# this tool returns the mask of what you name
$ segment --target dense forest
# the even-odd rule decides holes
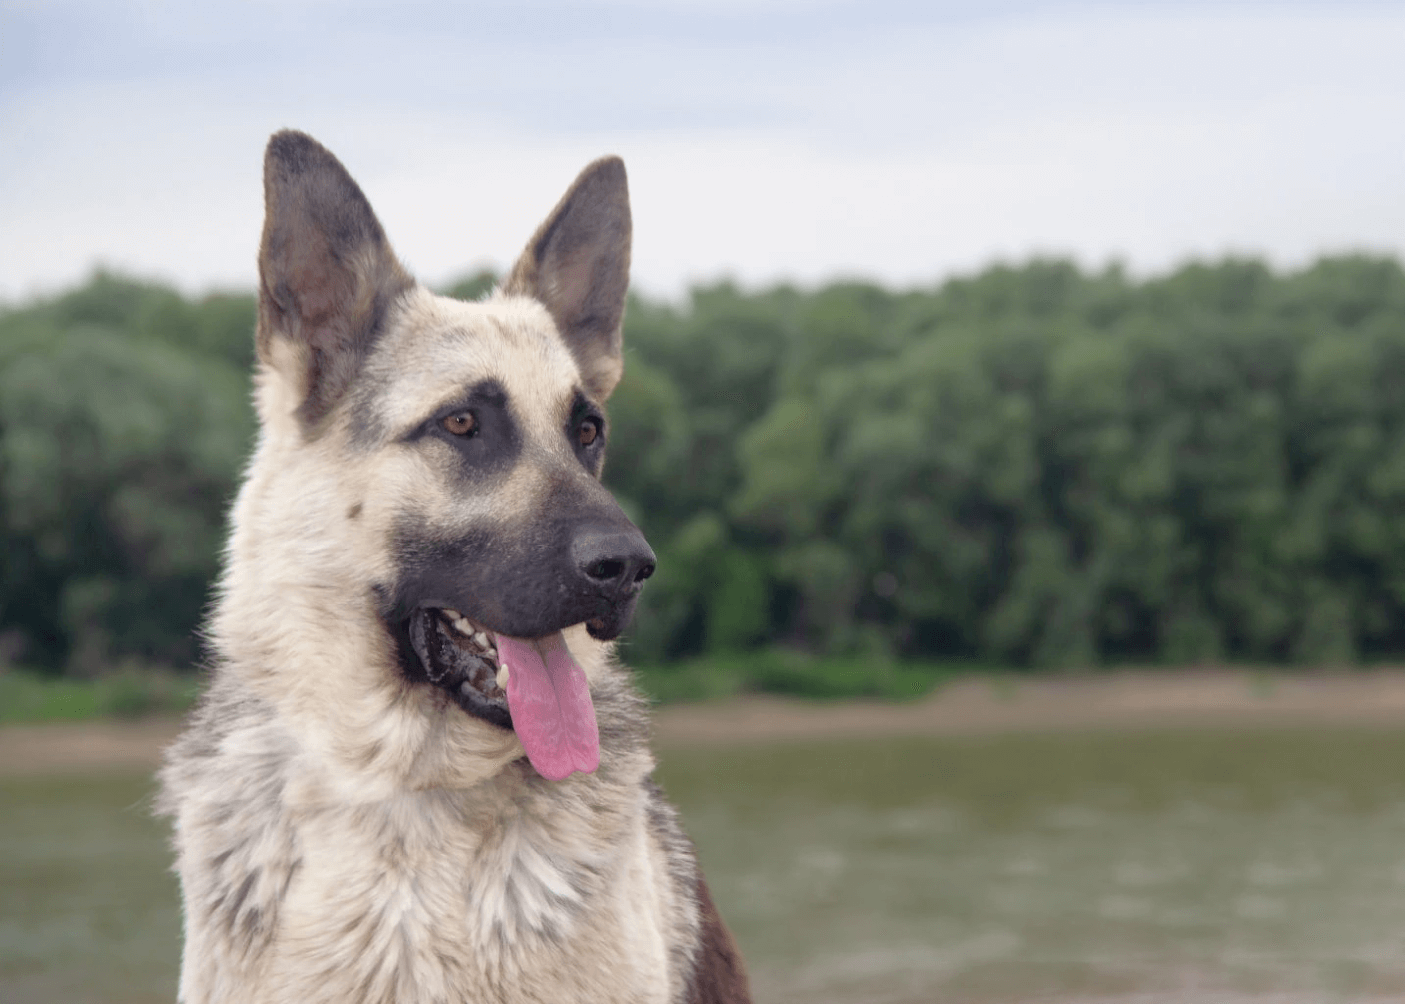
[[[1405,656],[1405,275],[1396,260],[1345,256],[1284,275],[1248,259],[1189,266],[1149,281],[1042,260],[900,293],[860,282],[748,292],[727,284],[695,289],[681,306],[633,299],[626,320],[627,374],[610,405],[608,482],[648,535],[661,560],[629,635],[628,658],[652,664],[773,647],[837,656],[1049,667],[1220,661],[1340,664]],[[79,289],[0,312],[0,661],[89,676],[125,662],[186,666],[198,657],[197,627],[218,567],[224,514],[254,433],[249,398],[254,300],[246,294],[187,299],[169,289],[99,273]],[[492,284],[479,274],[449,292],[476,297]]]

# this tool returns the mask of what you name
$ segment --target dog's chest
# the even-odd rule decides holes
[[[409,799],[401,805],[310,816],[298,828],[303,862],[284,900],[283,933],[269,970],[270,988],[306,1003],[321,1000],[396,1001],[664,1001],[669,984],[658,891],[645,831],[640,827],[606,839],[565,819],[550,827],[527,815],[470,813],[445,800]]]

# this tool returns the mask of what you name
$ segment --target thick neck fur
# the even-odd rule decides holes
[[[471,787],[409,786],[346,798],[355,785],[298,742],[279,713],[227,671],[219,673],[192,729],[173,751],[163,776],[165,810],[174,815],[186,903],[186,950],[202,963],[183,970],[182,1000],[196,1001],[536,1001],[677,1000],[684,988],[692,958],[671,955],[669,945],[689,944],[698,920],[686,877],[693,865],[687,846],[660,847],[644,776],[648,769],[641,702],[614,670],[594,688],[601,729],[602,763],[596,774],[549,783],[519,758]],[[421,756],[444,760],[433,748],[449,730],[441,726],[424,736]]]

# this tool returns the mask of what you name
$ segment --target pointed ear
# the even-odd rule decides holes
[[[624,163],[617,157],[605,157],[586,167],[528,244],[503,286],[504,293],[533,297],[546,306],[577,363],[590,394],[602,402],[615,387],[622,372],[622,324],[629,276],[632,224]]]
[[[264,162],[266,215],[259,258],[260,285],[257,351],[264,364],[287,369],[287,353],[275,353],[276,341],[290,345],[304,395],[297,414],[307,429],[317,426],[348,387],[379,334],[386,311],[395,298],[414,285],[393,252],[365,196],[339,161],[311,137],[296,131],[279,131],[269,141]]]

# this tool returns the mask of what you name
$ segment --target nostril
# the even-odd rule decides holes
[[[587,574],[593,578],[602,581],[610,581],[620,578],[624,572],[624,562],[616,560],[606,560],[597,561],[587,569]]]
[[[608,527],[601,529],[587,527],[579,530],[569,547],[578,584],[590,592],[624,601],[626,592],[632,595],[655,570],[656,557],[637,530],[630,526],[622,529]]]

